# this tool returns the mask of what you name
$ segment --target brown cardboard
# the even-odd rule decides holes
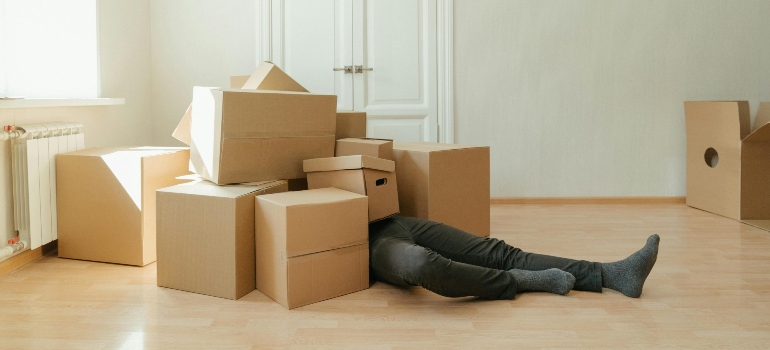
[[[141,147],[137,148],[92,148],[73,152],[58,154],[56,158],[57,175],[58,257],[132,265],[143,266],[156,260],[156,229],[155,190],[185,182],[175,178],[188,173],[189,150],[182,148],[162,148]]]
[[[770,137],[770,115],[770,103],[761,103],[754,127],[750,128],[750,110],[748,101],[692,101],[684,103],[686,119],[687,139],[687,205],[730,218],[770,231],[770,180]]]
[[[367,121],[366,112],[350,111],[337,111],[336,116],[337,121],[336,126],[336,140],[347,138],[366,138]]]
[[[333,156],[334,142],[336,96],[305,93],[227,89],[195,87],[192,111],[191,136],[191,161],[196,173],[202,177],[218,184],[239,183],[283,179],[303,178],[302,163],[304,159]]]
[[[263,90],[272,90],[302,92],[308,91],[273,64],[269,62],[261,62],[256,71],[250,76],[234,76],[230,77],[230,87],[236,89]],[[175,138],[189,146],[191,141],[190,136],[192,105],[190,105],[172,135]]]
[[[230,83],[229,87],[232,89],[242,89],[251,76],[230,76],[230,80],[229,78]]]
[[[422,218],[446,224],[479,236],[490,236],[490,170],[489,147],[485,147],[432,143],[396,143],[393,147],[393,153],[396,164],[396,172],[399,179],[398,193],[401,215]]]
[[[368,288],[368,240],[367,197],[334,188],[273,194],[256,197],[255,216],[256,238],[256,261],[257,289],[286,308],[290,309]]]
[[[283,181],[270,181],[256,184],[219,186],[205,180],[168,187],[157,191],[157,286],[236,300],[254,290],[256,285],[255,268],[255,222],[254,215],[255,197],[264,194],[287,192],[287,183]]]
[[[379,220],[395,214],[399,213],[398,187],[395,170],[395,163],[389,160],[358,155],[304,160],[304,169],[308,174],[308,188],[313,189],[332,187],[368,196],[369,200],[368,218],[370,222]]]
[[[393,160],[393,141],[389,140],[368,138],[344,138],[336,141],[335,156],[338,157],[353,155],[361,155],[389,160]]]

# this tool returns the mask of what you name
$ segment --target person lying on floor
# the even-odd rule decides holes
[[[614,289],[629,297],[638,298],[641,294],[644,283],[656,261],[660,239],[658,235],[651,235],[642,249],[623,260],[610,263],[589,262],[525,252],[494,238],[482,238],[447,225],[417,218],[395,216],[369,224],[371,266],[377,280],[401,286],[421,286],[440,295],[448,297],[459,297],[472,296],[487,299],[513,299],[518,292],[547,292],[565,295],[572,289],[585,291],[602,292],[602,288]]]

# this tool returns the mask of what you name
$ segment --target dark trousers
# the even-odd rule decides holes
[[[556,268],[570,273],[576,277],[575,290],[602,292],[601,263],[574,260],[525,252],[495,238],[482,238],[444,224],[416,218],[395,216],[369,225],[371,266],[376,278],[380,281],[403,286],[421,286],[442,296],[453,297],[475,296],[487,299],[514,299],[516,292],[516,283],[512,274],[506,270],[515,269],[535,271]]]

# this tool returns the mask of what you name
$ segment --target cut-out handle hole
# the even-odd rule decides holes
[[[719,156],[717,151],[713,148],[708,148],[705,153],[704,157],[706,163],[709,167],[714,168],[718,165],[719,160]]]
[[[376,186],[381,186],[387,184],[387,178],[381,178],[383,179],[379,179],[375,181]]]

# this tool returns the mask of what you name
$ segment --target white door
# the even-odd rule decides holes
[[[437,111],[436,0],[269,0],[261,3],[260,11],[271,15],[260,17],[260,50],[258,58],[274,62],[311,92],[338,95],[338,110],[356,110],[368,112],[367,137],[393,139],[398,142],[423,141],[437,142],[438,122]],[[353,72],[338,70],[347,67],[353,67]]]
[[[425,141],[437,142],[436,35],[436,0],[354,0],[353,55],[354,67],[362,66],[362,72],[354,74],[354,109],[367,111],[368,120],[367,131],[369,137],[392,139],[398,142]]]

